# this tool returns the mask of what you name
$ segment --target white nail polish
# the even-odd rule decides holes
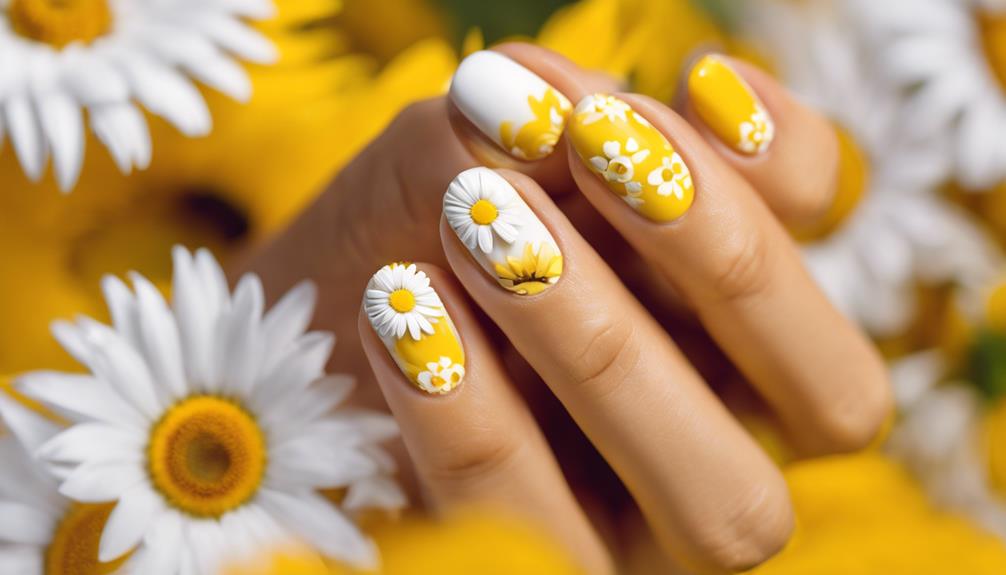
[[[563,95],[537,75],[507,57],[492,51],[479,51],[470,55],[462,61],[452,80],[450,98],[462,113],[491,140],[515,157],[530,160],[540,159],[551,154],[562,133],[572,105]]]

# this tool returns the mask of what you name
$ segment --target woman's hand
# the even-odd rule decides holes
[[[367,377],[361,344],[396,417],[419,475],[436,504],[495,503],[540,519],[594,572],[609,572],[608,554],[572,495],[524,398],[536,395],[525,377],[513,381],[500,361],[513,355],[505,345],[494,345],[466,302],[465,291],[540,376],[629,489],[658,539],[680,562],[705,571],[738,570],[757,564],[779,549],[788,536],[792,518],[782,476],[719,401],[668,334],[690,312],[765,400],[794,444],[805,454],[853,450],[868,444],[886,419],[889,402],[884,366],[865,338],[830,306],[804,270],[782,223],[808,225],[830,208],[836,161],[835,139],[829,126],[764,75],[730,59],[703,60],[689,80],[690,98],[681,116],[643,96],[617,94],[625,120],[585,116],[602,108],[576,111],[556,144],[545,136],[492,130],[493,122],[514,105],[516,78],[497,66],[487,73],[470,57],[457,75],[450,105],[440,99],[412,106],[341,174],[331,190],[251,263],[274,294],[306,276],[320,283],[320,322],[340,336],[335,368]],[[406,333],[380,328],[381,293],[374,293],[360,319],[360,340],[353,324],[364,284],[380,265],[402,260],[431,262],[396,274],[426,272],[453,322],[467,370],[459,388],[424,376],[444,396],[416,391],[421,376],[397,342],[421,341],[434,327]],[[536,275],[519,261],[497,270],[494,248],[441,214],[443,192],[458,173],[481,164],[504,170],[468,172],[460,188],[515,198],[520,227],[537,239],[532,255],[540,259],[542,241],[561,253],[561,269],[542,261]],[[517,70],[530,70],[571,103],[614,88],[607,80],[585,73],[556,55],[525,45],[507,45],[498,49]],[[756,139],[730,139],[737,112],[719,100],[739,86],[763,106],[775,133],[759,124]],[[625,169],[648,171],[642,188],[628,187]],[[504,229],[489,233],[498,244],[515,235]],[[450,266],[463,290],[440,268]],[[479,80],[466,89],[465,70]],[[674,160],[661,171],[663,156]]]

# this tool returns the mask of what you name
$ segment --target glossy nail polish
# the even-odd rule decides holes
[[[746,155],[754,155],[764,152],[772,142],[774,135],[774,124],[759,98],[743,78],[724,59],[714,55],[706,55],[694,66],[688,77],[688,91],[691,103],[699,117],[722,142],[737,152]]]

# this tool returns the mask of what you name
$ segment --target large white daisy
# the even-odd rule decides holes
[[[908,127],[909,133],[919,138],[936,140],[943,145],[953,175],[968,188],[988,188],[1006,180],[1006,147],[1001,145],[1001,135],[1006,127],[1006,0],[856,0],[851,2],[862,28],[867,31],[877,59],[896,86],[911,93],[905,104],[905,113],[913,119]]]
[[[851,209],[833,226],[803,241],[805,260],[813,275],[838,308],[877,336],[892,335],[903,329],[914,314],[915,288],[919,282],[977,281],[995,271],[1000,255],[969,217],[943,200],[936,191],[945,171],[946,159],[939,142],[914,140],[905,130],[918,119],[904,111],[901,93],[872,63],[846,13],[835,8],[832,2],[819,0],[797,3],[775,0],[757,0],[750,3],[750,13],[744,20],[751,39],[762,47],[779,72],[782,80],[802,99],[831,118],[839,131],[846,159],[843,176],[859,185],[843,185],[844,194],[852,194]]]
[[[0,0],[0,144],[6,131],[25,173],[33,182],[41,178],[51,155],[58,183],[65,192],[73,188],[83,163],[85,140],[85,110],[90,130],[102,141],[123,173],[147,167],[151,156],[150,135],[140,106],[171,123],[187,136],[207,135],[212,124],[207,105],[192,80],[196,80],[237,100],[246,100],[252,92],[249,79],[237,60],[268,64],[278,57],[270,41],[245,23],[245,19],[268,19],[275,11],[271,0]]]
[[[85,375],[43,372],[19,378],[18,388],[54,409],[69,421],[69,427],[41,445],[35,453],[60,474],[60,493],[83,503],[115,502],[101,535],[99,558],[108,562],[136,549],[134,572],[146,574],[215,573],[220,562],[258,547],[293,537],[308,543],[326,556],[357,565],[373,565],[375,548],[344,513],[369,504],[401,505],[404,497],[388,476],[390,460],[378,444],[398,433],[392,418],[380,414],[338,407],[351,391],[352,381],[347,376],[326,376],[324,370],[335,340],[331,334],[305,331],[314,308],[314,288],[306,283],[296,287],[263,316],[263,291],[258,277],[246,274],[231,296],[220,266],[205,249],[194,255],[179,247],[174,252],[173,309],[169,307],[153,285],[134,273],[134,294],[118,278],[105,278],[103,286],[115,327],[86,318],[53,324],[57,340],[90,371]],[[317,493],[320,489],[348,488],[340,509]]]
[[[441,300],[431,286],[429,277],[414,264],[398,263],[384,266],[371,278],[365,293],[365,309],[372,324],[381,337],[389,337],[402,338],[407,331],[414,340],[419,340],[423,333],[430,334],[434,332],[433,325],[445,314]]]
[[[481,249],[483,253],[489,254],[493,251],[494,235],[507,244],[511,244],[517,239],[521,223],[516,204],[515,192],[510,185],[498,185],[494,182],[485,182],[483,178],[490,177],[485,170],[473,169],[462,172],[450,183],[444,198],[444,213],[449,223],[462,241],[470,250]]]

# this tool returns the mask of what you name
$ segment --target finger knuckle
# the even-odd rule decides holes
[[[739,235],[725,246],[722,259],[722,264],[714,273],[713,283],[715,292],[721,298],[728,301],[749,299],[759,295],[769,286],[772,279],[771,267],[773,255],[767,238],[762,234],[751,231]]]
[[[711,522],[711,528],[707,527],[697,533],[696,548],[699,563],[710,566],[715,572],[741,572],[749,570],[763,563],[781,550],[789,540],[793,529],[793,513],[782,478],[770,485],[764,485],[738,498],[720,522]]]
[[[605,396],[617,390],[640,360],[640,348],[633,323],[624,315],[608,315],[596,321],[593,326],[587,328],[580,351],[572,356],[573,360],[568,370],[577,388],[588,390],[595,396]]]
[[[521,448],[520,443],[511,439],[509,434],[486,430],[482,432],[468,433],[454,445],[441,451],[441,456],[434,459],[427,471],[428,480],[450,487],[459,487],[483,481],[505,470],[514,463]]]

